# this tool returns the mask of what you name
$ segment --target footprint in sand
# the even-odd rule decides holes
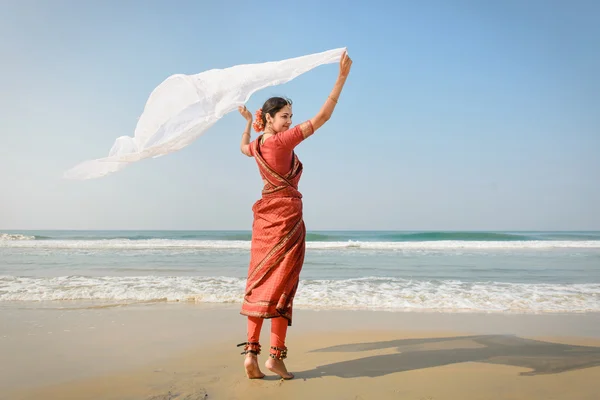
[[[149,398],[146,400],[206,400],[208,397],[208,395],[204,389],[202,389],[190,394],[179,393],[175,393],[170,391],[166,394],[156,395]]]
[[[181,400],[204,400],[208,398],[208,394],[204,391],[203,391],[192,394],[190,394],[182,398],[184,399]]]
[[[170,391],[169,393],[157,395],[153,396],[148,398],[148,400],[171,400],[176,398],[179,394],[172,394]]]

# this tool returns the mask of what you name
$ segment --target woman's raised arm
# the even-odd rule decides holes
[[[305,133],[305,138],[311,135],[331,118],[336,105],[351,68],[352,62],[346,51],[344,52],[340,60],[340,69],[338,77],[334,86],[330,94],[322,107],[315,117],[313,117],[310,121],[313,127],[312,132],[309,131]]]

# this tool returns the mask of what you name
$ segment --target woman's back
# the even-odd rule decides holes
[[[266,163],[275,171],[282,176],[286,175],[290,170],[292,166],[294,149],[304,138],[300,124],[293,128],[269,137],[263,140],[262,136],[257,139],[263,141],[259,144],[261,154]]]

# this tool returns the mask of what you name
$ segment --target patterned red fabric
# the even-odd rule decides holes
[[[281,175],[288,173],[293,164],[294,148],[304,139],[302,131],[299,126],[294,128],[270,137],[263,142],[260,147],[262,158],[271,169]],[[252,145],[250,148],[252,154]]]
[[[292,316],[293,302],[299,282],[299,276],[304,262],[306,233],[303,217],[302,195],[298,190],[298,185],[302,172],[303,166],[294,152],[292,167],[286,175],[282,176],[265,161],[261,152],[262,135],[250,144],[251,151],[256,161],[265,185],[262,191],[262,197],[253,206],[254,219],[252,230],[251,255],[244,298],[241,314],[252,317],[271,318],[282,316],[288,320],[288,326],[292,325]],[[293,128],[293,130],[304,132],[313,128],[309,121]]]

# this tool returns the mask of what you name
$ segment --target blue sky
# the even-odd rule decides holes
[[[240,154],[239,143],[245,121],[236,113],[229,114],[187,148],[168,156],[136,162],[122,171],[97,180],[63,181],[61,173],[83,160],[105,157],[117,136],[132,135],[149,93],[171,73],[195,74],[208,69],[289,58],[346,46],[355,63],[332,120],[296,150],[306,168],[301,183],[307,229],[490,230],[600,230],[600,51],[600,3],[592,1],[513,1],[491,2],[458,0],[413,2],[350,1],[254,2],[81,1],[5,1],[0,4],[0,50],[3,61],[0,65],[0,229],[251,229],[251,206],[260,195],[261,183],[254,161]],[[316,114],[334,84],[338,65],[324,65],[283,85],[259,91],[247,105],[255,111],[269,95],[284,95],[293,99],[295,124]]]

